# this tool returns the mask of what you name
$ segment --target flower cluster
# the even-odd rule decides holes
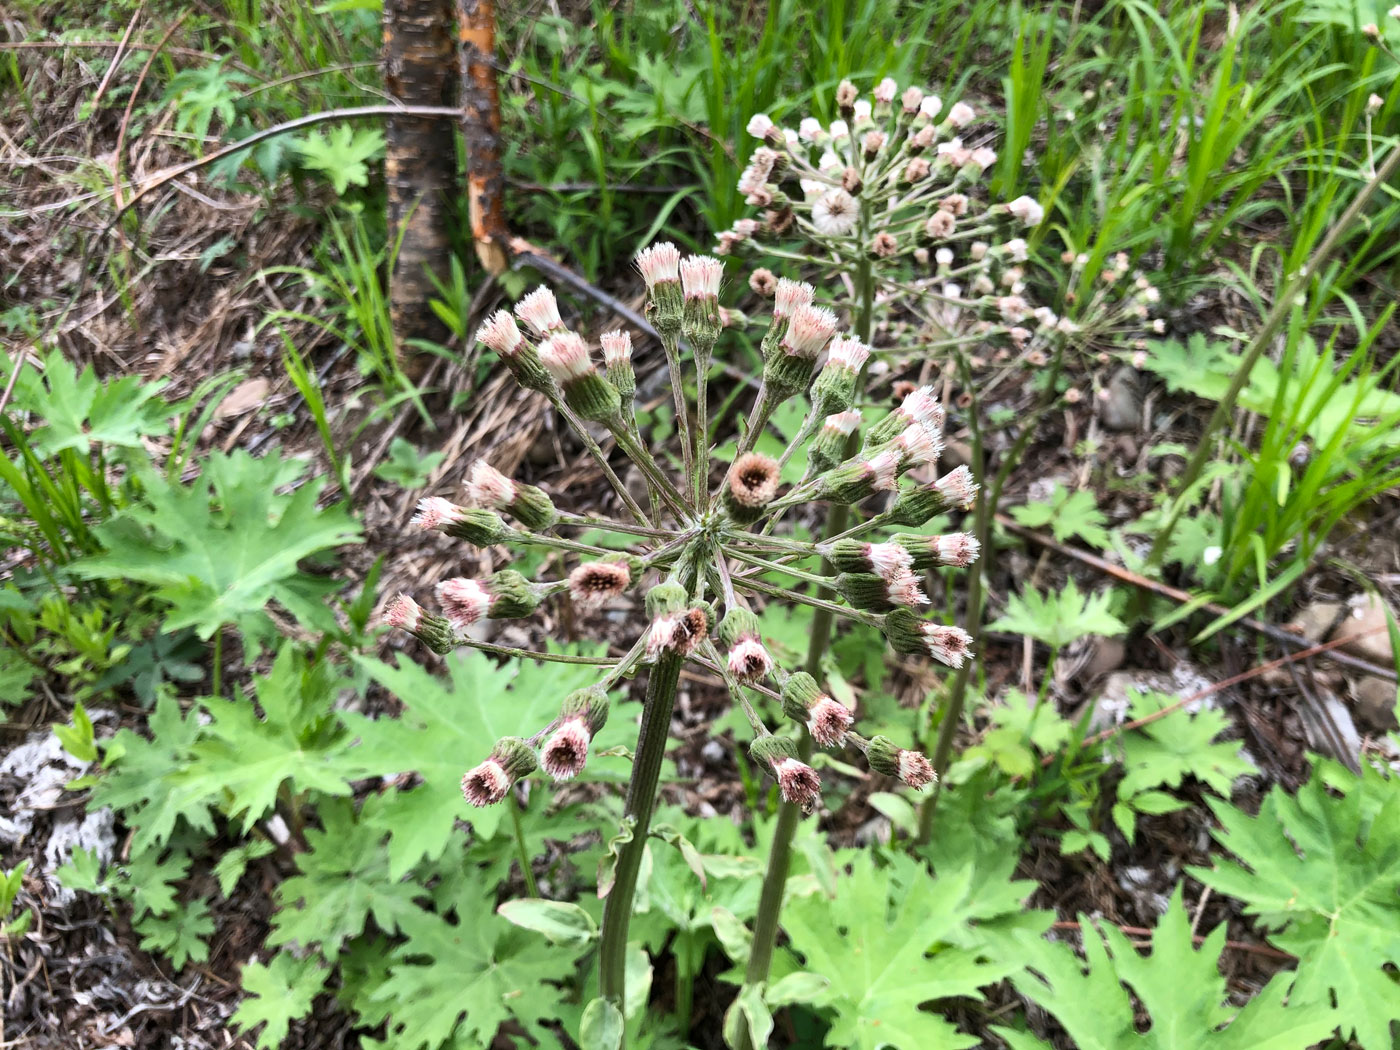
[[[835,100],[840,116],[828,124],[806,116],[795,129],[779,127],[763,114],[751,118],[747,131],[760,140],[737,186],[761,217],[741,219],[717,237],[719,254],[736,253],[765,240],[796,237],[811,246],[810,262],[850,273],[863,259],[885,294],[895,294],[941,337],[990,343],[1033,367],[1048,348],[1131,326],[1162,331],[1163,321],[1152,316],[1160,299],[1156,288],[1131,269],[1125,256],[1104,259],[1085,252],[1066,252],[1060,261],[1068,266],[1064,314],[1030,301],[1027,289],[1028,236],[1046,218],[1043,204],[1027,194],[1005,201],[988,201],[985,175],[997,160],[997,152],[971,138],[978,114],[964,102],[947,102],[915,86],[902,89],[887,77],[866,98],[847,80],[838,87]],[[763,294],[772,280],[762,269],[753,276],[753,289]]]
[[[628,651],[608,660],[596,685],[565,697],[556,718],[529,738],[503,738],[463,780],[463,792],[473,806],[499,802],[514,783],[538,768],[560,782],[577,776],[608,713],[608,694],[644,664],[655,676],[688,660],[720,677],[754,729],[750,757],[774,777],[784,799],[812,810],[820,800],[819,776],[800,756],[797,736],[773,732],[756,712],[751,694],[766,695],[821,748],[851,747],[864,754],[872,770],[919,789],[934,780],[934,770],[923,754],[857,731],[855,714],[809,674],[782,668],[764,643],[758,614],[766,601],[800,602],[879,629],[894,650],[960,668],[969,657],[970,637],[958,627],[923,619],[926,574],[939,567],[966,567],[978,557],[978,543],[966,532],[931,536],[898,531],[971,506],[978,488],[965,466],[936,478],[945,412],[928,386],[910,391],[893,410],[867,424],[856,399],[870,347],[842,329],[838,314],[816,303],[812,285],[774,278],[774,309],[762,342],[764,363],[761,383],[733,460],[717,461],[706,441],[706,365],[721,330],[719,259],[682,255],[669,243],[642,251],[638,264],[649,291],[648,315],[660,336],[673,374],[678,420],[690,420],[685,477],[675,477],[654,457],[631,408],[636,385],[628,333],[601,335],[601,369],[584,337],[566,327],[551,291],[542,287],[484,322],[478,335],[525,387],[547,396],[568,418],[601,423],[646,479],[648,510],[629,501],[630,520],[581,515],[559,509],[543,490],[508,478],[484,461],[472,466],[464,506],[441,497],[423,498],[413,524],[482,546],[546,547],[578,562],[559,579],[535,582],[508,568],[483,579],[453,578],[436,584],[437,614],[402,594],[388,608],[384,619],[439,654],[461,645],[487,646],[478,636],[483,621],[527,616],[548,600],[568,601],[583,618],[633,593],[642,598],[647,622]],[[816,502],[860,506],[857,525],[823,543],[801,542],[776,529],[791,509]],[[797,434],[777,459],[754,449],[776,407],[801,394],[812,406]],[[626,550],[593,546],[579,538],[583,530],[609,530]],[[693,372],[681,368],[682,337],[697,361]],[[801,569],[819,555],[830,575]],[[596,443],[591,446],[610,478],[616,477]],[[789,461],[805,450],[805,471]],[[693,405],[685,398],[687,380],[697,393]]]

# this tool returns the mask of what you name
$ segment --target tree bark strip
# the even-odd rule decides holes
[[[501,159],[499,98],[495,66],[495,14],[493,0],[456,0],[459,34],[462,46],[462,90],[463,128],[467,144],[469,209],[472,234],[478,258],[489,273],[498,274],[507,269],[509,237],[504,211],[504,180]]]
[[[457,176],[455,128],[449,119],[394,115],[387,120],[386,145],[389,245],[399,245],[390,276],[390,309],[400,359],[409,340],[420,339],[444,342],[449,331],[429,306],[436,293],[429,273],[445,281],[450,271],[449,204]],[[456,98],[457,68],[452,29],[452,0],[385,0],[383,18],[383,69],[386,88],[394,99],[410,105],[453,106]]]

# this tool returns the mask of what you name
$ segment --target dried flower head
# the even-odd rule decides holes
[[[600,561],[581,564],[568,576],[568,592],[575,606],[581,610],[597,609],[623,594],[631,584],[631,570],[625,561]]]

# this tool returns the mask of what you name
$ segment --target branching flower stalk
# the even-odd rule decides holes
[[[563,323],[552,293],[538,288],[515,307],[530,336],[503,310],[483,324],[481,338],[524,386],[567,408],[567,417],[602,425],[648,481],[651,511],[627,503],[634,522],[616,522],[597,514],[561,512],[544,491],[506,477],[484,462],[473,467],[464,506],[438,496],[422,499],[413,524],[482,547],[544,547],[579,561],[563,578],[536,582],[507,567],[484,579],[452,578],[435,586],[441,614],[427,612],[408,594],[394,599],[384,618],[439,654],[464,645],[550,660],[563,655],[498,647],[475,637],[482,621],[527,616],[547,600],[569,601],[582,618],[642,590],[647,624],[628,652],[617,658],[569,658],[604,670],[598,683],[562,698],[558,716],[528,737],[505,737],[462,779],[465,798],[476,807],[501,803],[518,782],[540,770],[558,782],[578,776],[609,713],[609,691],[645,668],[646,696],[614,869],[599,888],[606,896],[599,946],[600,994],[620,1007],[624,1001],[627,934],[682,665],[688,661],[715,671],[751,727],[748,759],[774,778],[791,820],[821,805],[820,777],[806,762],[811,746],[854,748],[875,771],[920,789],[933,781],[933,769],[925,757],[882,736],[856,733],[853,713],[822,690],[814,673],[832,620],[839,615],[880,629],[893,649],[957,668],[970,658],[969,636],[960,628],[925,620],[917,612],[927,602],[918,573],[935,564],[967,565],[977,553],[973,538],[957,532],[939,539],[909,533],[867,542],[864,525],[846,529],[850,507],[876,497],[892,500],[889,511],[870,520],[920,527],[937,514],[971,507],[978,488],[964,467],[930,484],[911,483],[908,473],[937,459],[943,415],[926,387],[861,433],[854,405],[870,322],[869,298],[854,333],[839,334],[837,315],[814,304],[814,288],[794,281],[777,282],[775,312],[764,340],[764,375],[749,418],[762,421],[787,399],[807,394],[812,409],[802,431],[813,467],[799,485],[785,492],[778,460],[753,451],[752,433],[732,463],[716,462],[706,436],[707,364],[722,330],[719,260],[681,254],[667,243],[644,250],[638,261],[649,290],[648,314],[670,346],[667,367],[676,369],[677,418],[689,421],[680,443],[690,450],[685,479],[671,479],[636,427],[630,341],[613,332],[602,337],[606,370],[597,369],[586,341]],[[758,614],[768,599],[812,605],[822,644],[801,673],[779,668],[763,642]],[[804,501],[830,504],[829,542],[807,543],[769,533],[796,491]],[[795,733],[774,733],[751,703],[748,692],[779,697]],[[696,405],[684,406],[678,350],[682,336],[695,353]],[[617,551],[572,539],[569,529],[610,530],[629,546]],[[784,561],[821,557],[820,573],[801,572]]]

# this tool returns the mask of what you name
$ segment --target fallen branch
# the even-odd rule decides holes
[[[1064,544],[1051,537],[1022,525],[1002,514],[996,514],[996,521],[1013,534],[1044,548],[1073,559],[1096,570],[1140,589],[1183,604],[1198,601],[1197,596],[1154,580],[1121,566],[1115,565],[1100,557]],[[1307,654],[1326,653],[1338,664],[1392,682],[1398,681],[1395,670],[1345,652],[1335,651],[1335,647],[1366,636],[1362,634],[1353,634],[1328,645],[1309,648],[1312,644],[1308,639],[1278,627],[1253,618],[1238,618],[1234,623],[1291,648],[1307,650]],[[1230,614],[1231,610],[1216,603],[1207,603],[1199,607],[1204,611],[1217,616]]]

